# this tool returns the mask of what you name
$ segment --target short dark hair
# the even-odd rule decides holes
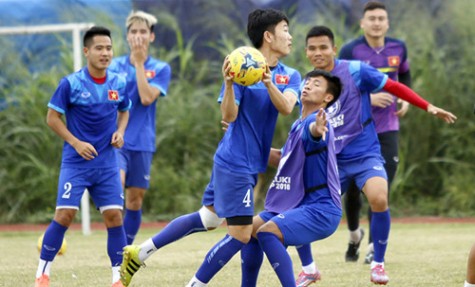
[[[331,40],[332,45],[334,45],[334,35],[330,28],[329,28],[325,26],[313,26],[308,32],[306,36],[306,43],[307,43],[309,38],[313,37],[326,36]]]
[[[87,30],[83,38],[83,47],[88,47],[92,44],[92,40],[94,36],[100,35],[109,37],[110,38],[111,38],[111,34],[110,30],[104,27],[96,26],[94,26]]]
[[[322,77],[326,79],[327,83],[327,88],[326,92],[327,92],[333,95],[333,100],[328,103],[327,106],[331,106],[333,103],[337,101],[341,93],[343,87],[340,78],[324,70],[318,69],[316,69],[306,74],[305,79],[309,78]]]
[[[377,9],[382,9],[386,11],[386,7],[384,3],[375,1],[368,1],[364,6],[363,10],[363,14],[364,14],[368,11],[371,11]]]
[[[268,31],[274,33],[276,25],[282,21],[289,23],[287,16],[281,11],[269,8],[270,9],[257,9],[251,12],[248,16],[247,34],[252,43],[255,48],[260,48],[263,43],[263,36],[265,31]]]

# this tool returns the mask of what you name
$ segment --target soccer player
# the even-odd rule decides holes
[[[290,114],[297,100],[301,78],[297,71],[282,64],[279,59],[289,54],[291,49],[292,38],[289,32],[289,21],[284,13],[271,9],[257,9],[249,14],[247,32],[252,43],[265,57],[269,68],[263,77],[263,81],[249,87],[233,84],[232,76],[229,75],[230,65],[228,58],[224,60],[222,69],[224,84],[218,100],[221,104],[222,120],[230,124],[215,153],[212,176],[203,196],[203,207],[197,212],[179,217],[172,221],[160,232],[140,245],[127,246],[124,250],[124,258],[121,268],[121,280],[127,287],[133,275],[150,255],[160,248],[191,233],[213,229],[219,226],[225,217],[227,221],[228,234],[212,249],[189,285],[197,286],[205,286],[211,279],[250,239],[252,230],[252,220],[254,213],[253,190],[257,180],[257,174],[266,169],[276,122],[279,113],[286,115]]]
[[[467,271],[465,283],[464,282],[464,287],[475,287],[475,244],[473,244],[470,251],[467,264]]]
[[[364,4],[363,17],[360,22],[364,35],[350,42],[342,47],[339,54],[339,59],[354,60],[360,60],[376,68],[380,71],[388,75],[388,77],[409,87],[411,86],[411,79],[406,46],[403,41],[391,38],[386,36],[389,26],[388,14],[384,3],[371,1]],[[372,114],[381,147],[381,152],[385,162],[384,166],[388,179],[388,193],[397,170],[398,162],[398,153],[399,117],[404,117],[410,104],[405,101],[397,99],[389,93],[382,91],[371,94]],[[362,204],[360,192],[352,183],[344,196],[345,209],[350,238],[345,257],[345,261],[356,262],[359,257],[359,247],[364,233],[359,227],[359,217]],[[364,261],[366,264],[370,264],[374,255],[371,232],[368,236],[369,240],[368,251]],[[368,212],[369,225],[371,223],[371,210],[369,207]],[[397,102],[401,102],[401,107],[398,111]]]
[[[340,222],[342,215],[340,197],[340,184],[338,175],[334,143],[333,130],[327,121],[324,109],[338,99],[342,88],[340,79],[323,70],[313,70],[305,76],[305,82],[300,99],[302,104],[301,117],[293,124],[286,142],[282,150],[271,149],[270,164],[279,168],[267,194],[265,205],[265,210],[255,217],[253,221],[253,239],[241,250],[242,266],[242,286],[256,286],[258,273],[263,259],[263,250],[283,286],[295,286],[295,279],[293,274],[292,261],[286,250],[286,246],[308,244],[314,241],[324,239],[334,233]]]
[[[155,37],[153,30],[157,20],[153,15],[140,11],[132,11],[126,20],[127,38],[130,49],[130,55],[114,58],[109,68],[113,72],[126,75],[128,96],[132,102],[129,121],[124,137],[125,143],[123,147],[118,150],[118,154],[122,185],[125,186],[125,204],[124,227],[127,238],[127,245],[132,243],[141,225],[143,199],[150,182],[150,172],[153,155],[156,149],[155,144],[156,127],[155,126],[157,101],[159,96],[166,96],[171,76],[171,67],[166,63],[149,56],[149,45],[154,41]]]
[[[374,247],[374,258],[371,264],[370,281],[376,284],[387,284],[389,280],[384,268],[384,258],[389,237],[390,225],[390,215],[387,196],[388,190],[387,177],[374,122],[371,115],[370,94],[378,92],[382,89],[408,102],[449,123],[454,123],[456,119],[455,115],[429,103],[409,88],[391,79],[387,75],[360,61],[335,60],[337,49],[335,45],[333,32],[326,26],[317,26],[310,29],[306,37],[306,55],[314,68],[325,70],[340,78],[344,87],[339,99],[331,106],[327,108],[330,123],[334,127],[337,158],[342,192],[346,191],[350,182],[355,182],[356,186],[363,192],[367,199],[372,212],[371,232],[373,237]],[[303,245],[298,251],[304,269],[297,280],[298,286],[307,286],[316,281],[318,272],[312,258],[310,245]]]
[[[85,34],[83,40],[83,51],[88,63],[85,68],[62,79],[59,84],[48,105],[47,122],[48,126],[64,140],[55,214],[53,220],[46,230],[42,244],[40,258],[36,276],[35,287],[49,287],[50,267],[62,244],[65,233],[73,220],[79,207],[82,195],[87,188],[96,206],[102,214],[108,235],[107,250],[112,266],[112,286],[121,286],[119,269],[122,258],[122,249],[127,244],[122,223],[123,196],[116,153],[113,149],[122,147],[124,143],[123,137],[128,121],[128,110],[131,104],[126,93],[126,83],[124,77],[106,70],[113,56],[110,31],[102,27],[92,27]],[[66,118],[66,125],[62,119],[63,114]]]

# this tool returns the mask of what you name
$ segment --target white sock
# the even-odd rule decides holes
[[[139,259],[142,263],[147,259],[155,252],[158,250],[154,244],[151,238],[150,238],[143,243],[140,246]]]
[[[350,231],[350,242],[356,243],[360,242],[361,238],[361,232],[359,228],[358,229],[354,231]]]
[[[313,274],[317,272],[317,268],[315,263],[314,261],[308,265],[304,266],[302,266],[302,269],[304,273],[309,274]]]
[[[384,267],[384,262],[377,262],[373,260],[371,263],[370,268],[372,269],[377,265],[382,265],[383,269]]]
[[[194,276],[193,277],[190,281],[186,286],[187,287],[205,287],[208,285],[204,283],[199,280]]]
[[[47,274],[45,275],[50,276],[50,271],[52,263],[52,261],[47,261],[40,259],[39,262],[37,271],[36,276],[36,278],[38,278],[42,276],[42,274]]]
[[[475,287],[475,284],[467,283],[469,282],[465,281],[464,286],[465,287]]]
[[[120,266],[112,266],[112,283],[114,283],[120,280]]]

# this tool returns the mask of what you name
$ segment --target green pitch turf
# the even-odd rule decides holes
[[[465,276],[467,256],[472,243],[475,242],[475,225],[467,223],[411,224],[393,223],[386,258],[386,269],[390,278],[389,286],[420,287],[425,286],[462,287]],[[140,270],[135,276],[131,286],[185,286],[199,266],[207,252],[225,233],[225,227],[211,232],[193,234],[158,251],[147,261],[147,267]],[[84,237],[80,231],[69,231],[66,236],[68,247],[66,254],[56,258],[52,268],[51,287],[62,286],[111,286],[110,263],[106,253],[106,230],[94,230],[92,235]],[[375,286],[369,283],[369,266],[362,263],[367,244],[362,244],[360,259],[358,263],[344,263],[344,254],[347,244],[346,224],[342,224],[335,234],[327,239],[313,244],[313,254],[322,273],[322,281],[313,286],[343,287],[356,286]],[[37,240],[41,232],[0,232],[0,286],[33,286],[39,255],[36,246]],[[240,286],[240,262],[238,254],[214,277],[208,286]],[[276,276],[265,258],[257,286],[264,287],[280,286]],[[135,240],[140,243],[154,234],[157,230],[144,228]],[[294,271],[297,275],[301,268],[294,248],[290,246],[289,251],[294,262]],[[367,232],[368,225],[362,225]]]

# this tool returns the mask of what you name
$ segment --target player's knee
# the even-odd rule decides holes
[[[199,213],[203,226],[208,230],[212,230],[216,228],[221,225],[224,220],[223,218],[219,218],[216,214],[207,208],[203,206],[199,211]]]
[[[268,222],[261,226],[257,231],[257,233],[263,232],[272,233],[278,236],[280,236],[281,233],[279,227],[272,221],[268,221]]]
[[[66,227],[69,227],[73,220],[77,212],[77,210],[75,209],[64,209],[58,208],[60,209],[56,209],[54,217],[54,221],[55,221],[59,224]]]

